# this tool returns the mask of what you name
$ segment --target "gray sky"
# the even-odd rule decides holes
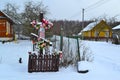
[[[20,7],[21,10],[23,6],[23,4],[27,1],[33,1],[37,2],[38,1],[42,1],[45,6],[48,6],[49,12],[52,14],[47,15],[49,19],[54,19],[59,20],[63,19],[72,20],[81,20],[82,18],[82,10],[84,7],[85,11],[85,20],[90,20],[88,19],[96,18],[102,16],[112,17],[117,16],[118,20],[120,17],[120,4],[119,6],[120,0],[0,0],[1,1],[0,4],[0,9],[2,9],[7,2],[14,3]]]

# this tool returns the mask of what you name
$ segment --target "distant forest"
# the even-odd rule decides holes
[[[82,22],[80,21],[73,21],[63,20],[60,20],[56,21],[52,21],[54,25],[54,26],[51,30],[52,34],[55,34],[60,35],[61,31],[61,28],[63,28],[63,35],[66,36],[70,36],[77,35],[82,29]],[[114,27],[120,24],[120,22],[118,21],[113,22],[109,21],[111,22],[107,22],[108,25],[113,28]],[[89,20],[91,21],[84,21],[84,27],[86,27],[89,23],[93,22],[93,20]],[[108,20],[107,19],[107,21],[108,21]]]

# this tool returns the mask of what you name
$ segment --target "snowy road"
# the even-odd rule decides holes
[[[116,80],[120,79],[119,75],[118,75],[120,72],[120,62],[119,64],[120,60],[120,53],[119,55],[120,49],[120,45],[115,45],[110,43],[102,42],[89,42],[90,49],[91,49],[94,55],[94,64],[93,62],[94,67],[92,71],[93,73],[94,74],[99,77],[96,77],[102,80],[106,80],[104,79],[109,80]]]

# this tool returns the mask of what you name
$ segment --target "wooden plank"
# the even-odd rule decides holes
[[[29,55],[28,66],[28,72],[32,72],[32,71],[31,68],[32,70],[31,61],[31,55]]]
[[[38,71],[42,71],[42,55],[39,55],[38,60],[38,64],[39,62],[38,67],[39,68]]]
[[[46,55],[46,71],[49,71],[48,65],[49,61],[48,59],[48,55]]]
[[[50,72],[51,70],[51,55],[48,55],[48,59],[49,61],[48,68]]]

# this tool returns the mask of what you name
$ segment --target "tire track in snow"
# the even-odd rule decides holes
[[[107,69],[109,65],[110,70],[112,68],[114,70],[120,71],[120,63],[116,61],[111,58],[101,55],[96,54],[96,60],[100,63],[107,67]]]

